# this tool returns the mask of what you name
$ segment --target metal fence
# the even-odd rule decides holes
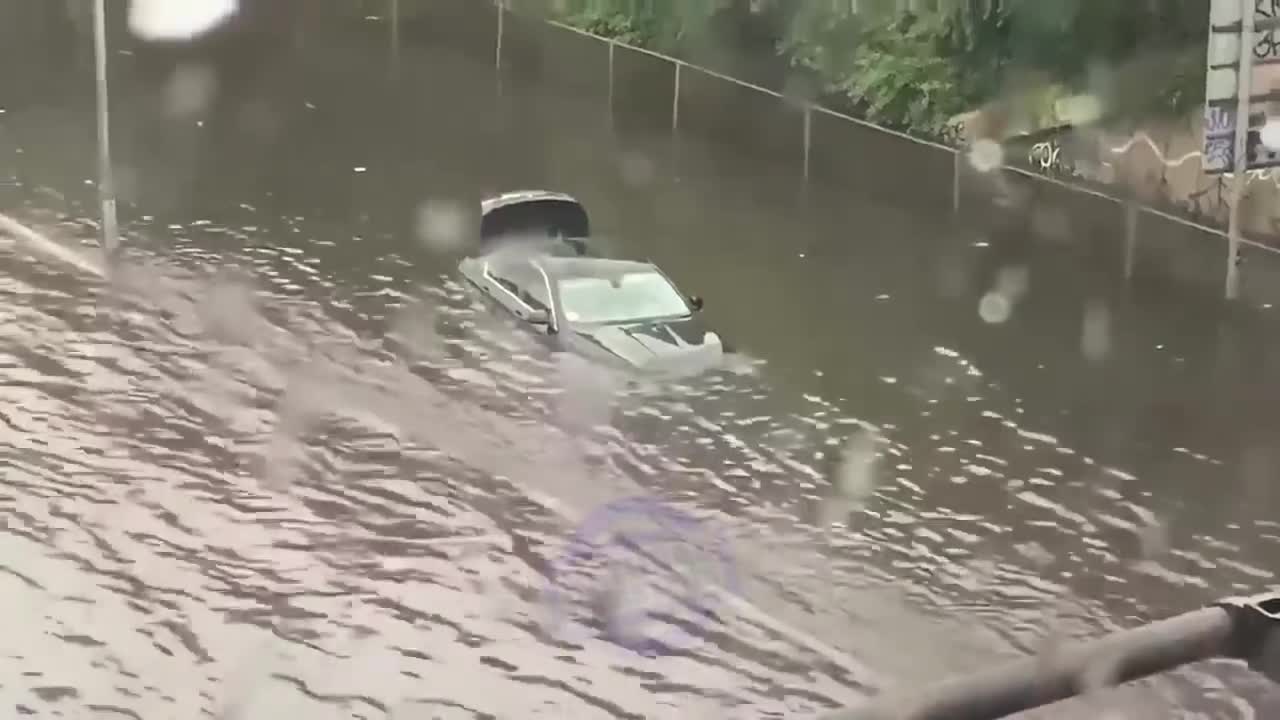
[[[759,96],[775,107],[758,106],[774,128],[780,128],[782,153],[792,155],[802,180],[808,183],[822,165],[871,165],[875,173],[888,175],[904,164],[926,167],[930,172],[915,172],[910,185],[898,184],[898,197],[907,192],[944,193],[953,213],[961,213],[969,196],[978,197],[979,177],[997,175],[1029,186],[1035,195],[1055,194],[1080,217],[1111,213],[1107,231],[1098,234],[1109,240],[1118,231],[1125,237],[1122,248],[1106,248],[1107,254],[1114,255],[1126,278],[1133,277],[1140,255],[1185,280],[1192,274],[1204,275],[1211,262],[1219,265],[1218,279],[1227,277],[1228,243],[1206,255],[1205,238],[1226,240],[1226,231],[1096,187],[1088,187],[1007,164],[985,173],[971,167],[968,150],[921,139],[704,67],[681,59],[600,36],[543,16],[514,11],[507,0],[497,0],[494,63],[500,73],[514,63],[510,46],[521,41],[512,21],[537,24],[561,37],[550,40],[557,45],[573,45],[575,40],[600,45],[608,60],[598,72],[589,61],[570,67],[558,62],[557,69],[577,75],[599,72],[607,77],[592,80],[606,83],[609,109],[613,111],[621,90],[628,90],[636,75],[621,72],[624,65],[633,65],[641,59],[669,65],[669,80],[660,91],[646,93],[650,105],[660,101],[673,133],[686,129],[688,108],[699,99],[690,86],[704,88],[709,79]],[[874,152],[875,157],[854,157],[835,151],[834,124],[896,139],[885,152]],[[1262,304],[1280,303],[1280,283],[1246,283],[1243,296]],[[1280,257],[1280,249],[1245,238],[1241,258]],[[1154,256],[1186,250],[1197,256],[1190,262],[1176,262]],[[1254,281],[1271,272],[1263,262],[1245,266]],[[865,177],[861,178],[868,188],[893,183],[892,179]],[[741,112],[731,121],[753,123]],[[780,144],[777,138],[755,138],[770,145]],[[922,188],[918,180],[923,174],[929,178]],[[874,143],[866,143],[859,150],[866,153]],[[1215,279],[1216,293],[1223,290]],[[1203,276],[1194,281],[1204,286]]]

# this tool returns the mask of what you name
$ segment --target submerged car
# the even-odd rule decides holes
[[[590,245],[588,216],[580,203],[566,194],[543,191],[520,191],[491,198],[482,203],[481,252],[460,262],[460,273],[496,305],[556,348],[645,370],[681,373],[706,369],[720,361],[725,350],[722,340],[701,319],[702,299],[685,294],[653,263],[597,256]]]

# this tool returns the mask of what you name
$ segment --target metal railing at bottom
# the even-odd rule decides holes
[[[1102,679],[1111,686],[1126,683],[1200,661],[1220,658],[1241,660],[1273,683],[1280,683],[1280,592],[1255,596],[1228,599],[1196,611],[1070,646],[1048,658],[1030,658],[899,696],[881,695],[864,705],[828,714],[820,720],[996,720],[1083,694]]]

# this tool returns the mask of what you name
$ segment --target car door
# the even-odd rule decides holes
[[[530,260],[523,258],[492,258],[485,261],[483,272],[489,295],[508,311],[524,322],[532,324],[536,315],[541,314],[545,317],[550,314],[549,290],[546,277]]]

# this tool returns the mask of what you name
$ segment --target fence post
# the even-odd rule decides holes
[[[502,61],[502,51],[504,32],[505,8],[505,0],[499,0],[497,4],[497,25],[495,55],[495,68],[501,71]]]
[[[609,38],[608,43],[608,107],[612,121],[614,109],[614,83],[615,61],[616,41]]]
[[[1125,201],[1125,244],[1124,267],[1124,276],[1127,282],[1132,279],[1135,266],[1138,237],[1137,233],[1139,218],[1139,210],[1136,203],[1131,199]]]
[[[1233,142],[1233,166],[1232,201],[1229,209],[1228,230],[1228,253],[1225,283],[1225,298],[1234,301],[1239,295],[1239,270],[1242,210],[1247,189],[1249,164],[1248,159],[1248,137],[1250,106],[1252,94],[1252,69],[1254,57],[1253,47],[1255,40],[1255,19],[1254,4],[1245,0],[1241,0],[1242,16],[1240,35],[1240,48],[1237,72],[1235,131]]]
[[[953,213],[958,213],[960,209],[961,195],[961,179],[963,159],[963,145],[955,149],[953,153],[952,202],[952,209]]]
[[[810,178],[811,148],[812,140],[812,103],[806,103],[803,109],[803,177],[804,181],[808,182]]]
[[[399,67],[400,45],[399,10],[399,0],[390,0],[390,25],[389,29],[390,39],[389,43],[391,56],[391,73],[393,77],[397,74]]]
[[[682,63],[675,59],[674,86],[672,106],[672,131],[678,130],[679,114],[679,106],[681,87],[681,71]]]

